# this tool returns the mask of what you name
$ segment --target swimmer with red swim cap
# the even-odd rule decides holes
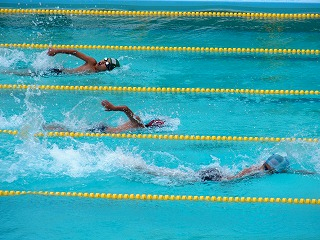
[[[159,119],[155,119],[146,124],[143,123],[139,116],[135,115],[127,106],[115,106],[107,100],[102,100],[101,104],[105,109],[105,111],[119,111],[124,112],[129,119],[129,121],[123,124],[116,127],[111,127],[103,123],[101,123],[91,128],[86,130],[86,131],[96,133],[118,133],[130,130],[138,129],[143,128],[159,128],[164,126],[165,122],[165,121]],[[45,130],[56,131],[69,131],[66,127],[61,125],[62,124],[52,124],[43,126],[44,131]]]
[[[159,119],[155,119],[146,124],[143,123],[139,116],[135,115],[127,106],[115,106],[107,100],[103,100],[101,103],[102,105],[105,109],[105,111],[121,111],[125,113],[129,119],[129,121],[119,126],[115,127],[110,127],[103,124],[102,124],[91,129],[88,129],[88,131],[93,132],[116,133],[119,133],[125,131],[135,129],[146,128],[163,127],[165,122],[164,121]]]

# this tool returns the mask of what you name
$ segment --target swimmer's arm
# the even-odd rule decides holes
[[[239,179],[244,177],[258,172],[259,171],[259,167],[255,166],[252,166],[252,167],[244,169],[237,174],[236,175],[227,177],[228,181],[229,180]]]
[[[135,116],[131,109],[129,107],[125,106],[115,106],[108,101],[107,100],[103,100],[101,104],[105,107],[106,111],[121,111],[125,113],[131,122],[135,123],[142,127],[143,126],[144,126],[141,121],[139,117]]]
[[[60,53],[64,54],[68,54],[73,55],[81,59],[87,63],[94,64],[96,64],[96,60],[95,59],[80,52],[76,50],[72,49],[59,49],[49,48],[48,52],[46,53],[50,56],[55,56],[55,55]]]

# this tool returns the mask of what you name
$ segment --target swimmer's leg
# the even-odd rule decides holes
[[[44,125],[42,126],[45,131],[58,131],[65,132],[69,131],[66,127],[60,124],[50,124],[48,125]]]
[[[15,70],[7,70],[1,71],[1,74],[15,75],[20,76],[31,76],[35,75],[31,70],[25,69],[27,70],[19,70],[21,71]]]
[[[87,132],[98,133],[108,133],[108,131],[109,127],[103,123],[99,123],[98,125],[94,126],[91,128],[86,130]]]

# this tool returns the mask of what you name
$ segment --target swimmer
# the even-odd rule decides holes
[[[121,66],[118,60],[114,58],[105,58],[98,62],[93,58],[82,53],[76,50],[70,49],[59,49],[49,48],[47,54],[47,55],[51,56],[55,56],[55,55],[60,53],[73,55],[86,62],[82,66],[75,68],[69,69],[61,68],[51,68],[40,73],[40,74],[33,71],[29,69],[19,70],[5,70],[0,73],[7,74],[12,74],[20,76],[31,76],[44,75],[42,76],[51,75],[70,74],[93,73],[101,72],[106,71],[111,71],[115,68]]]
[[[120,64],[118,60],[114,58],[105,58],[98,62],[93,58],[82,53],[76,50],[70,49],[59,49],[49,48],[48,52],[46,53],[50,56],[54,56],[61,53],[64,54],[68,54],[73,55],[86,62],[81,66],[76,68],[70,69],[60,69],[54,68],[49,71],[53,74],[70,73],[68,74],[79,73],[95,73],[105,71],[111,71],[115,68],[120,66]]]
[[[130,120],[129,121],[123,124],[116,127],[111,127],[103,123],[101,123],[94,127],[86,130],[87,132],[102,133],[118,133],[130,130],[134,130],[138,129],[158,127],[163,127],[165,123],[164,121],[159,119],[155,119],[151,121],[146,124],[143,123],[139,116],[135,115],[127,106],[115,106],[107,100],[102,100],[101,104],[105,109],[105,111],[117,111],[124,112],[128,118]],[[59,124],[50,124],[52,125],[47,125],[43,126],[44,131],[45,130],[54,131],[69,131],[67,128]]]
[[[267,174],[282,173],[286,173],[309,174],[314,174],[316,173],[302,170],[293,170],[290,168],[290,164],[287,158],[282,156],[278,154],[274,154],[270,157],[265,161],[264,161],[262,165],[257,165],[244,169],[237,174],[233,176],[227,176],[223,174],[220,170],[216,168],[212,168],[201,170],[198,173],[201,181],[227,181],[245,178],[245,177],[258,176],[262,176]]]
[[[288,159],[278,154],[274,154],[265,161],[260,165],[254,166],[247,168],[232,176],[224,173],[218,168],[205,168],[200,170],[193,173],[179,170],[175,169],[170,169],[161,167],[153,166],[135,166],[136,169],[145,173],[155,176],[163,176],[181,179],[188,179],[192,182],[206,182],[210,181],[217,182],[224,182],[243,179],[247,177],[255,177],[273,174],[276,173],[295,173],[307,175],[308,174],[315,174],[315,172],[311,172],[302,170],[292,170],[289,163]]]

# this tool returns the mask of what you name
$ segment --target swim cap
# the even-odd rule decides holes
[[[115,67],[120,67],[120,64],[118,60],[114,58],[110,58],[111,60],[111,64]]]
[[[111,71],[112,70],[116,67],[120,67],[120,64],[118,60],[114,58],[109,58],[110,59],[110,63],[109,65],[108,58],[105,58],[104,59],[106,62],[107,70]]]
[[[157,119],[150,121],[149,123],[144,126],[146,127],[161,127],[163,126],[165,122],[161,120]]]
[[[280,173],[285,171],[289,166],[289,162],[286,157],[284,157],[278,154],[273,154],[273,155],[269,157],[265,163],[269,165],[272,169],[273,168],[276,173]]]

